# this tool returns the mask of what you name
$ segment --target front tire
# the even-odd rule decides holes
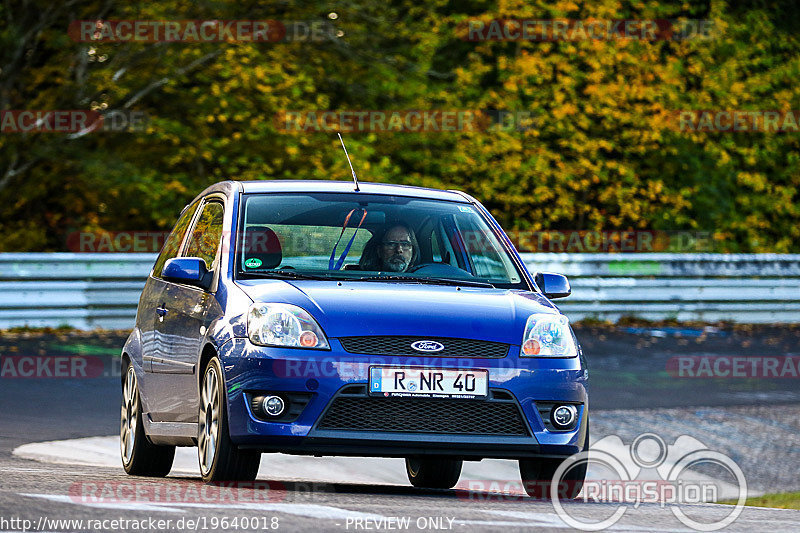
[[[229,437],[225,390],[221,366],[218,357],[213,357],[205,368],[200,390],[200,402],[198,422],[198,458],[203,481],[252,481],[257,477],[261,453],[248,450],[239,450]]]
[[[454,487],[458,482],[462,469],[463,461],[459,459],[441,458],[412,458],[406,458],[406,468],[408,479],[413,486],[420,488],[448,489]]]
[[[142,408],[136,375],[133,365],[128,363],[123,384],[123,394],[121,410],[120,435],[120,448],[123,467],[127,474],[131,475],[155,477],[165,477],[170,471],[174,462],[175,446],[156,445],[150,442],[144,431]]]
[[[564,459],[538,458],[536,459],[519,459],[519,468],[524,488],[529,496],[538,499],[549,499],[551,487],[555,473]],[[587,462],[584,461],[566,471],[562,480],[557,480],[557,482],[563,481],[564,485],[559,487],[559,498],[564,499],[574,499],[578,496],[583,487],[587,469]],[[588,422],[583,451],[589,451],[589,431]]]

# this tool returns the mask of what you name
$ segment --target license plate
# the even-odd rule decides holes
[[[436,369],[413,367],[370,367],[370,394],[374,396],[397,397],[477,398],[486,397],[488,393],[488,370],[464,370]]]

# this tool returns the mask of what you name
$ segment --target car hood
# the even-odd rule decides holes
[[[287,303],[299,306],[312,314],[328,337],[376,335],[398,335],[467,338],[515,344],[519,345],[527,317],[533,313],[559,313],[556,307],[537,292],[488,288],[462,287],[407,283],[362,282],[302,280],[241,280],[236,282],[253,301],[268,303]]]

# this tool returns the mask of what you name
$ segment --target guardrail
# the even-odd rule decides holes
[[[522,254],[529,270],[559,272],[569,276],[573,289],[572,296],[555,302],[573,321],[589,317],[615,321],[624,316],[636,316],[653,320],[669,318],[683,320],[800,323],[800,255],[759,254],[755,255],[699,254],[541,254]],[[155,254],[78,254],[0,253],[0,328],[19,326],[70,326],[81,329],[104,328],[128,328],[132,326],[141,289],[155,259]]]
[[[633,316],[654,320],[672,318],[683,321],[694,320],[713,322],[723,320],[746,323],[800,323],[800,254],[758,254],[543,254],[521,254],[529,270],[559,272],[569,276],[573,292],[569,298],[554,301],[572,320],[592,318],[616,321],[623,316]]]
[[[45,326],[56,327],[66,325],[80,329],[125,329],[133,326],[140,293],[157,254],[134,254],[6,253],[0,255],[0,328],[20,326],[41,327]]]

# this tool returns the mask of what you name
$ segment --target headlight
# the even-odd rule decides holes
[[[577,348],[566,317],[562,315],[546,314],[532,314],[527,321],[522,342],[521,356],[566,357],[573,357],[577,355]]]
[[[253,345],[293,347],[312,349],[329,349],[329,344],[325,335],[314,319],[302,308],[288,304],[270,304],[256,303],[251,306],[248,315],[248,336]]]

